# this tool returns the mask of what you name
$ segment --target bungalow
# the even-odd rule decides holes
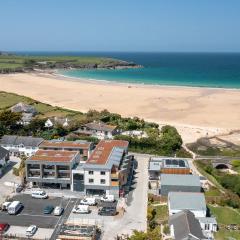
[[[174,215],[170,216],[169,220],[170,232],[171,237],[175,240],[186,240],[190,239],[199,240],[204,240],[208,239],[203,234],[199,221],[197,220],[192,212],[188,210],[184,210],[179,212]]]
[[[207,209],[204,195],[203,193],[189,192],[170,192],[168,195],[168,202],[169,214],[170,216],[179,212],[183,210],[188,210],[192,212],[195,216],[196,217],[206,217],[207,213]]]
[[[106,124],[100,121],[96,121],[89,123],[85,124],[79,129],[74,133],[89,135],[93,137],[95,137],[101,140],[106,139],[113,139],[114,136],[120,133],[120,132],[116,126]]]
[[[192,212],[188,210],[183,210],[171,216],[170,216],[169,220],[170,232],[171,237],[176,240],[189,239],[203,240],[208,239],[208,240],[213,239],[214,239],[214,237],[213,233],[217,231],[217,224],[216,219],[212,217],[196,218]]]
[[[37,114],[37,110],[32,106],[21,102],[15,105],[10,108],[12,112],[18,113],[22,113],[22,118],[20,124],[27,125],[31,122],[32,118]]]
[[[44,140],[41,138],[37,138],[29,136],[25,136],[9,135],[4,135],[0,141],[0,146],[4,148],[9,151],[11,155],[18,156],[23,155],[28,156],[32,156],[39,148],[40,143]]]

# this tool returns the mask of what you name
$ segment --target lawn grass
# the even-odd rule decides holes
[[[205,191],[205,196],[208,197],[214,197],[221,196],[221,193],[218,188],[212,187],[207,191]]]
[[[234,231],[230,231],[226,229],[222,229],[220,230],[216,233],[215,233],[214,237],[215,235],[215,240],[239,240],[240,238],[240,232]]]
[[[154,220],[158,222],[159,221],[167,221],[168,219],[168,206],[166,205],[158,205],[160,206],[156,206],[152,207],[156,210],[156,216],[155,214]]]
[[[222,224],[226,225],[231,224],[240,224],[240,214],[238,210],[234,210],[233,208],[227,207],[216,206],[208,205],[209,208],[212,214],[213,215],[215,216],[218,223],[218,224]]]

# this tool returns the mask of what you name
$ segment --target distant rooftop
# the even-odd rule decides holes
[[[205,198],[203,193],[187,192],[170,192],[168,195],[168,199],[170,208],[176,210],[202,210],[206,211],[206,205]]]
[[[200,177],[196,175],[177,174],[176,174],[161,174],[161,185],[165,185],[182,186],[196,186],[200,187],[201,185],[200,181]]]
[[[121,158],[122,157],[124,152],[128,147],[128,143],[127,141],[117,140],[101,140],[89,158],[86,163],[86,168],[88,164],[103,165],[105,165],[109,163],[110,162],[114,164],[114,163],[118,163]]]
[[[104,123],[100,121],[93,121],[95,122],[88,123],[83,126],[86,127],[89,129],[101,131],[112,131],[117,128],[117,126],[109,125]]]
[[[58,151],[52,150],[39,150],[35,153],[36,154],[32,156],[27,160],[32,161],[38,161],[55,162],[69,162],[73,161],[76,156],[78,153],[78,151],[68,151],[56,150]]]
[[[91,145],[91,143],[86,141],[59,141],[54,140],[50,141],[43,141],[40,145],[39,147],[42,148],[46,147],[57,148],[74,148],[78,149],[80,148],[89,149],[89,148]]]
[[[11,111],[14,112],[20,112],[29,113],[36,114],[37,112],[37,110],[35,109],[36,108],[28,104],[22,103],[24,102],[20,102],[15,105],[11,107]]]
[[[24,146],[37,147],[41,144],[40,143],[45,139],[41,138],[38,138],[29,136],[25,136],[9,135],[4,135],[0,141],[0,144],[7,145],[19,145],[23,144]]]

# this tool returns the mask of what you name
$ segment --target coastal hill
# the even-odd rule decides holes
[[[0,73],[28,72],[41,69],[41,70],[58,69],[90,69],[97,68],[112,69],[131,68],[135,68],[142,67],[132,62],[129,62],[111,58],[99,57],[77,56],[35,56],[15,55],[4,52],[0,52]]]

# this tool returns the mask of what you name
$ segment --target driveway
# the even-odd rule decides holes
[[[15,189],[14,186],[13,188],[14,183],[20,183],[20,178],[14,175],[12,169],[20,164],[20,159],[15,157],[10,157],[10,159],[7,166],[4,174],[0,179],[0,203],[4,202],[7,197],[14,193]]]
[[[136,230],[141,231],[146,231],[147,227],[147,212],[148,190],[148,164],[149,156],[140,154],[134,154],[136,159],[138,163],[138,167],[136,171],[135,177],[133,181],[135,182],[133,186],[134,189],[130,192],[126,200],[126,211],[123,216],[110,217],[106,217],[102,218],[104,226],[103,239],[109,240],[111,239],[115,239],[117,235],[126,234],[131,235],[132,231],[136,229]]]

